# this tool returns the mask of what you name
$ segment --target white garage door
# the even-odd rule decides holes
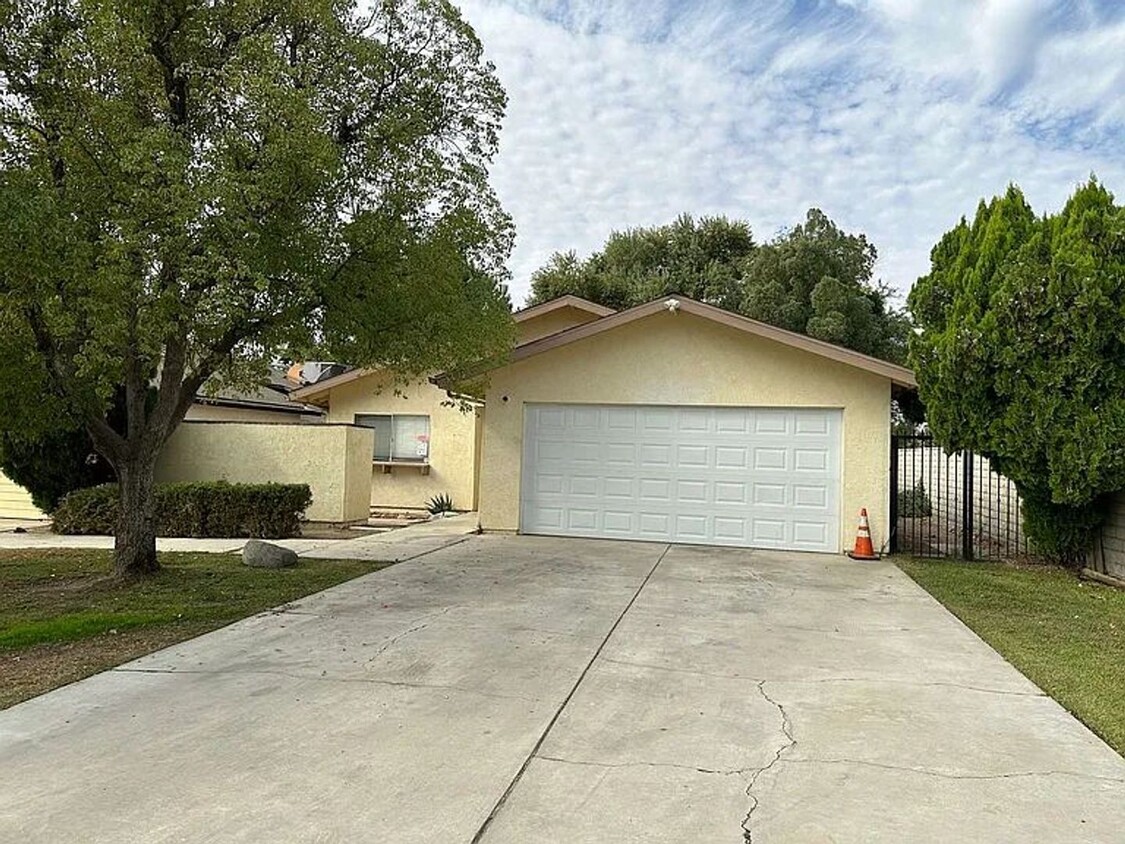
[[[767,408],[729,408],[528,404],[525,409],[524,449],[521,494],[521,530],[525,533],[835,552],[839,550],[840,448],[841,415],[839,410]]]

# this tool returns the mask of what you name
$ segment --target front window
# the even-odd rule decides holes
[[[424,415],[374,414],[355,415],[355,425],[374,429],[374,444],[373,461],[378,462],[403,462],[428,463],[430,432],[430,418]]]

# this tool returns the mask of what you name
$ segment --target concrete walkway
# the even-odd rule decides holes
[[[446,518],[416,522],[400,528],[379,533],[356,531],[355,538],[339,539],[315,539],[297,538],[271,541],[296,551],[302,556],[319,558],[399,560],[448,545],[451,537],[462,537],[475,531],[478,523],[477,513],[469,512]],[[0,533],[0,550],[31,549],[39,548],[112,549],[115,544],[113,536],[74,536],[49,533],[6,533]],[[246,542],[244,538],[183,538],[157,538],[157,550],[163,552],[233,553],[241,551]]]
[[[41,842],[483,842],[487,844],[613,842],[1119,842],[1125,823],[1125,762],[1031,684],[894,567],[822,556],[523,537],[473,537],[0,712],[0,841]]]

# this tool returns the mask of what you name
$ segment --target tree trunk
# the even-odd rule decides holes
[[[160,569],[156,554],[156,530],[154,493],[155,485],[154,478],[155,460],[141,458],[125,462],[117,469],[119,488],[119,510],[115,537],[114,560],[115,574],[121,578],[134,578],[154,573]]]

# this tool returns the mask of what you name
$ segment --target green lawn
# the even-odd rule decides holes
[[[897,565],[942,603],[1017,668],[1120,752],[1125,756],[1125,591],[1078,579],[1072,572],[1050,567],[1030,567],[995,564],[903,559]]]
[[[297,567],[279,570],[252,569],[243,565],[238,554],[161,554],[162,571],[150,579],[122,583],[111,578],[110,552],[51,549],[47,551],[0,551],[0,708],[163,647],[388,565],[378,562],[301,560]]]

